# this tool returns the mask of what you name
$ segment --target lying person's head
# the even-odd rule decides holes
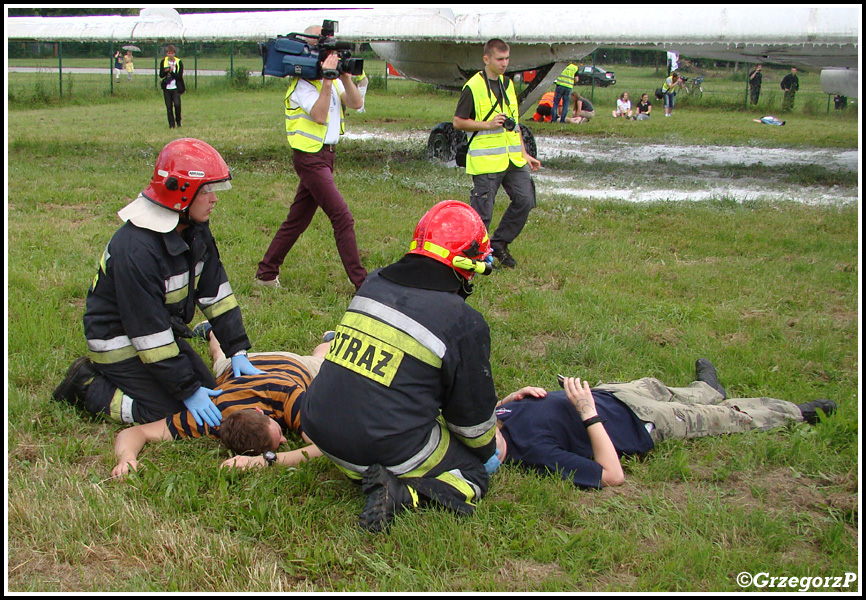
[[[227,416],[220,425],[219,430],[220,439],[225,446],[237,454],[257,455],[267,451],[276,451],[281,443],[286,441],[279,424],[275,420],[270,418],[259,408],[237,410]]]

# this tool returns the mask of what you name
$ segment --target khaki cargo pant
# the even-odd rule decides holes
[[[599,385],[592,388],[610,392],[623,402],[642,420],[654,424],[650,434],[654,442],[670,439],[680,439],[777,428],[792,422],[803,421],[802,413],[794,403],[770,398],[741,398],[724,400],[720,393],[704,382],[694,381],[688,387],[672,388],[655,378],[643,378],[627,383],[612,383]]]

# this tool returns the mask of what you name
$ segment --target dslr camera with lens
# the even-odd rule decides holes
[[[516,126],[516,120],[510,117],[507,117],[503,123],[503,127],[508,131],[514,131],[514,130]]]
[[[265,44],[260,44],[263,62],[263,74],[278,77],[298,77],[306,79],[335,79],[345,73],[355,76],[363,74],[363,59],[351,58],[352,43],[336,41],[335,35],[338,30],[338,21],[324,20],[320,36],[298,33],[293,33],[270,40]],[[322,63],[332,51],[337,52],[339,59],[336,69],[322,69]]]

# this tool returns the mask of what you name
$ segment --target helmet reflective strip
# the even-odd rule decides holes
[[[451,252],[445,248],[428,241],[424,241],[424,249],[430,252],[438,255],[446,259],[450,256]]]

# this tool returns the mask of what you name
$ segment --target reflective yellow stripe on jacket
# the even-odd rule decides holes
[[[571,89],[573,88],[574,82],[574,78],[578,68],[577,65],[569,64],[558,77],[555,83],[558,85]]]
[[[300,79],[296,77],[290,81],[285,97],[286,130],[288,142],[293,149],[309,152],[318,152],[322,148],[327,130],[327,123],[323,125],[318,123],[307,113],[301,107],[291,108],[290,98]],[[321,93],[322,87],[322,80],[307,80]],[[340,133],[344,133],[344,110],[341,102]]]
[[[507,131],[502,127],[487,131],[479,131],[472,141],[467,156],[466,172],[471,175],[502,172],[507,169],[510,161],[518,168],[526,164],[522,149],[521,135],[517,126],[513,131]],[[468,86],[473,93],[475,116],[476,120],[481,120],[489,113],[496,99],[492,91],[488,91],[483,70],[471,78],[464,87]],[[513,82],[499,77],[504,87],[507,81],[506,94],[507,104],[504,100],[486,120],[490,120],[498,114],[503,113],[518,121],[518,103]]]

